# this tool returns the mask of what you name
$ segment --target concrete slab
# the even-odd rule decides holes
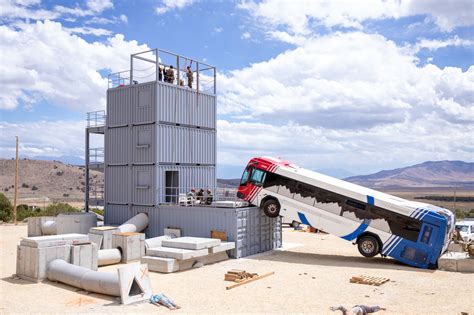
[[[181,229],[177,228],[164,228],[164,235],[168,235],[172,237],[173,238],[178,238],[182,236]]]
[[[463,252],[463,249],[461,244],[451,243],[448,246],[448,251],[453,252]]]
[[[213,253],[224,252],[228,250],[231,250],[235,248],[235,242],[220,242],[222,243],[218,246],[213,247],[209,248],[209,253],[211,254]]]
[[[474,273],[474,258],[465,258],[461,259],[458,259],[457,262],[457,270],[458,272],[469,273]]]
[[[162,236],[146,239],[145,240],[145,248],[148,249],[148,248],[161,247],[162,245],[162,241],[172,239],[173,237],[169,235],[164,235]]]
[[[208,255],[208,248],[197,250],[193,250],[176,248],[166,247],[157,247],[155,248],[151,248],[147,250],[147,255],[151,256],[167,258],[172,258],[180,260],[184,260],[199,257]]]
[[[20,241],[20,245],[36,248],[42,248],[54,246],[69,245],[75,244],[88,243],[89,241],[88,235],[72,233],[72,234],[53,235],[32,237],[25,238]]]
[[[141,264],[147,264],[150,271],[158,272],[163,273],[170,273],[174,272],[179,271],[179,263],[176,259],[150,256],[145,256],[140,259]]]
[[[206,249],[212,247],[219,246],[221,242],[219,239],[206,238],[192,237],[179,237],[181,238],[176,238],[169,240],[165,240],[161,243],[163,247],[169,247],[183,249],[188,249],[195,250]]]
[[[148,267],[146,264],[142,264],[138,265],[129,265],[118,269],[118,275],[120,288],[120,292],[122,303],[126,305],[136,302],[147,300],[151,297],[152,293],[151,283],[150,281]]]
[[[93,227],[97,227],[97,216],[93,213],[60,213],[56,218],[56,224],[57,234],[75,233],[84,234],[88,234],[89,230]]]
[[[146,263],[151,271],[163,273],[170,273],[174,272],[187,270],[193,268],[196,263],[201,263],[204,265],[206,265],[226,260],[229,258],[226,252],[221,252],[213,254],[181,261],[176,259],[159,257],[149,256],[145,256],[141,258],[141,263]]]
[[[438,259],[438,269],[448,271],[452,271],[456,272],[462,270],[459,270],[459,262],[469,260],[469,256],[464,252],[448,252],[444,254]],[[465,263],[461,262],[461,264],[462,268],[466,269],[466,266],[469,271],[469,262]]]

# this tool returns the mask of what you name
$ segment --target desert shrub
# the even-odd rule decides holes
[[[458,209],[456,209],[455,212],[456,219],[459,220],[464,219],[465,215],[465,214],[462,210]]]
[[[69,194],[65,193],[64,192],[63,197],[69,197]]]
[[[34,185],[33,185],[31,189],[33,191],[39,190],[38,189],[38,187]]]
[[[10,201],[9,200],[3,193],[0,193],[0,220],[1,220],[6,222],[11,220],[13,212],[13,208]]]
[[[46,216],[55,216],[59,214],[60,213],[79,212],[80,210],[66,203],[54,203],[49,205],[42,211],[41,215]]]
[[[29,188],[29,185],[25,183],[22,183],[22,186],[20,187],[25,188]]]
[[[17,207],[17,221],[22,221],[29,217],[33,217],[38,215],[38,212],[27,205],[26,204],[22,204],[18,206]]]
[[[60,170],[61,171],[57,171],[56,174],[58,176],[62,176],[64,173],[64,171]]]
[[[9,190],[9,188],[5,187],[4,190],[6,192],[10,191]]]

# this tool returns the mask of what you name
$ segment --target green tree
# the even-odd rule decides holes
[[[48,216],[55,216],[59,214],[60,213],[77,212],[81,211],[79,209],[72,206],[66,203],[54,203],[47,206],[44,211],[42,211],[41,215]]]
[[[10,201],[9,200],[3,193],[0,193],[0,220],[4,221],[5,222],[12,220],[13,208]]]

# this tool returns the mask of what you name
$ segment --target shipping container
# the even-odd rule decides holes
[[[158,125],[159,130],[158,131],[160,147],[158,151],[160,163],[178,163],[195,164],[214,165],[216,157],[216,136],[215,131],[206,129],[188,128],[179,126],[165,125]]]
[[[131,111],[131,86],[123,86],[107,90],[107,102],[106,109],[107,113],[106,120],[106,125],[109,127],[125,126],[130,123]]]
[[[161,123],[176,124],[190,126],[195,126],[208,129],[216,129],[216,96],[212,94],[208,94],[184,87],[157,82],[148,82],[139,84],[122,86],[115,88],[109,89],[107,93],[107,126],[112,127],[128,125],[136,125],[154,123]]]
[[[133,214],[131,206],[127,205],[109,204],[105,204],[104,221],[104,225],[109,226],[118,226],[122,224],[133,216]]]
[[[104,155],[105,163],[108,165],[125,165],[130,163],[131,153],[133,152],[131,142],[130,131],[130,127],[117,127],[113,128],[107,128],[105,132],[104,139],[104,147],[105,145]]]
[[[134,165],[132,168],[132,183],[131,187],[132,191],[132,204],[137,205],[148,205],[152,206],[156,204],[156,200],[155,196],[156,192],[156,178],[155,174],[156,170],[156,166],[152,165],[142,166],[138,166]]]
[[[162,235],[163,233],[159,231],[159,213],[158,208],[154,207],[144,206],[138,206],[134,205],[130,208],[132,208],[132,215],[134,216],[140,213],[145,213],[148,215],[149,223],[147,229],[144,231],[142,231],[146,234],[146,238],[150,238],[158,235]]]
[[[128,166],[107,166],[105,169],[105,203],[125,204],[129,204],[131,200],[131,168]]]
[[[155,124],[147,125],[133,126],[132,129],[132,141],[131,139],[132,146],[130,149],[132,158],[131,163],[134,164],[152,164],[157,163],[157,152],[161,146],[162,150],[167,149],[159,144],[157,139],[156,132],[157,129]]]

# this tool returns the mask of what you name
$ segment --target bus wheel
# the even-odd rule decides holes
[[[280,205],[279,204],[276,200],[270,199],[265,202],[263,206],[263,210],[264,212],[268,217],[275,218],[279,216],[280,209]]]
[[[359,239],[357,243],[358,245],[358,249],[361,254],[362,255],[366,257],[373,257],[379,253],[379,244],[376,238],[370,235],[366,235],[359,238]]]

